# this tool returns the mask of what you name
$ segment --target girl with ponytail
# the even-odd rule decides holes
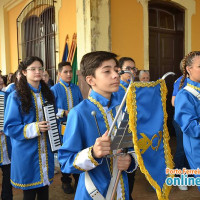
[[[184,58],[182,62],[183,76],[180,85],[181,89],[183,84],[186,78],[187,80],[187,85],[181,90],[180,90],[175,99],[175,115],[174,119],[180,126],[183,133],[183,144],[186,156],[189,163],[191,169],[195,169],[200,168],[200,111],[200,97],[199,99],[200,93],[200,51],[195,51],[188,53]],[[199,176],[200,175],[194,175]],[[200,191],[200,186],[199,189]]]

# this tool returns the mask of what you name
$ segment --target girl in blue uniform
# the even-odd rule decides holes
[[[119,60],[119,70],[122,71],[130,71],[134,76],[135,79],[136,75],[137,69],[135,65],[135,61],[132,58],[128,57],[121,57]],[[131,77],[131,75],[127,73],[125,73],[120,76],[120,83],[118,92],[116,94],[118,97],[120,101],[119,100],[120,104],[122,100],[123,99],[129,85]],[[132,173],[128,173],[129,190],[129,199],[132,200],[132,193],[134,184],[135,176],[135,171]],[[124,105],[124,110],[126,106],[127,105]]]
[[[54,97],[49,88],[42,79],[43,70],[43,61],[37,57],[29,57],[22,62],[21,62],[19,67],[21,70],[21,77],[16,86],[16,90],[9,95],[7,102],[7,106],[5,112],[4,127],[4,131],[11,139],[12,144],[11,183],[14,187],[22,189],[24,194],[24,200],[34,200],[37,194],[37,199],[46,200],[48,199],[48,188],[53,179],[54,173],[54,156],[50,149],[50,145],[47,133],[49,126],[47,121],[44,121],[43,117],[42,104],[46,101],[53,103]]]
[[[186,55],[182,62],[183,70],[183,76],[181,81],[180,88],[181,88],[186,78],[187,78],[187,86],[180,90],[176,96],[175,101],[175,115],[174,119],[180,126],[183,133],[183,145],[185,153],[191,169],[195,169],[200,168],[200,123],[199,125],[200,117],[200,101],[198,97],[200,90],[200,51],[194,51]],[[199,189],[200,191],[200,186]]]

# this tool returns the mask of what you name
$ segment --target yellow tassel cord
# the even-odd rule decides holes
[[[68,111],[70,111],[69,103],[68,90],[69,88],[70,94],[70,95],[72,102],[72,109],[74,107],[73,104],[73,99],[72,92],[70,87],[69,86],[67,90],[67,87],[60,81],[59,83],[64,87],[66,95],[68,108]]]
[[[111,129],[110,128],[106,114],[106,112],[104,110],[102,105],[96,100],[90,96],[89,95],[88,99],[97,106],[103,117],[107,130]],[[122,193],[122,200],[126,199],[125,198],[125,190],[123,180],[122,173],[120,177],[120,178]],[[111,158],[110,161],[110,169],[112,173],[113,170],[113,158]],[[113,114],[111,109],[111,111],[110,112],[112,120],[114,120]],[[117,129],[115,125],[114,129]],[[112,151],[109,153],[112,154]]]
[[[159,81],[146,83],[138,82],[132,83],[129,91],[128,94],[126,102],[127,108],[129,115],[129,127],[132,132],[134,147],[137,157],[139,165],[141,171],[146,177],[149,182],[156,190],[157,196],[159,200],[168,200],[168,198],[171,188],[165,184],[164,185],[162,189],[162,191],[160,187],[157,183],[151,176],[147,170],[144,164],[144,162],[140,152],[140,148],[138,147],[137,126],[137,114],[136,93],[136,87],[154,87],[159,84],[161,85],[161,95],[164,115],[163,134],[164,151],[165,155],[165,159],[166,167],[173,169],[174,165],[172,159],[171,151],[169,145],[169,139],[170,139],[167,127],[167,120],[166,103],[166,99],[167,89],[164,80],[157,80]],[[169,176],[173,177],[173,174]]]
[[[127,88],[121,84],[120,85],[124,90],[126,93]]]

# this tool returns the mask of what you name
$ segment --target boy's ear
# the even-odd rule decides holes
[[[95,86],[95,82],[94,79],[95,79],[91,74],[90,76],[86,76],[86,82],[91,86]]]

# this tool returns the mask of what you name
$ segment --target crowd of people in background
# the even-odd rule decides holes
[[[20,71],[18,70],[13,73],[9,73],[6,75],[2,75],[2,71],[0,69],[0,90],[3,91],[8,91],[9,93],[13,91],[15,86],[15,81],[20,79]],[[133,70],[134,77],[136,81],[146,82],[150,81],[150,74],[148,70],[140,70],[138,74],[138,68],[136,67],[134,67],[134,72]],[[58,74],[57,79],[55,83],[54,82],[52,78],[51,78],[47,69],[45,69],[43,73],[43,74],[42,78],[47,85],[51,88],[54,84],[59,82],[59,76]],[[123,59],[125,58],[129,59],[127,58],[133,59],[129,57],[123,57]],[[127,70],[130,70],[128,67]],[[134,59],[133,62],[135,62]]]
[[[40,199],[49,199],[49,186],[53,180],[54,172],[54,156],[50,149],[46,132],[50,129],[48,122],[43,119],[42,105],[46,100],[55,106],[56,114],[58,121],[58,127],[63,145],[58,153],[59,160],[61,164],[62,175],[61,179],[63,191],[68,194],[72,193],[78,189],[75,199],[89,198],[87,191],[87,182],[84,177],[90,175],[104,196],[110,180],[106,162],[102,161],[102,157],[110,153],[110,140],[106,131],[112,121],[116,105],[120,104],[123,97],[130,83],[131,75],[122,71],[130,71],[133,76],[132,81],[150,82],[150,74],[148,70],[142,70],[138,72],[135,61],[129,57],[123,57],[118,60],[116,58],[116,54],[101,51],[88,53],[82,58],[81,65],[81,72],[86,81],[91,88],[87,99],[83,100],[79,87],[71,83],[73,74],[70,62],[60,62],[58,66],[58,80],[55,84],[44,67],[41,59],[35,56],[29,57],[20,63],[16,72],[6,75],[2,75],[0,70],[0,93],[5,92],[7,100],[5,108],[4,129],[0,134],[1,140],[6,143],[5,152],[1,154],[1,158],[2,162],[0,166],[3,172],[3,180],[1,197],[8,200],[12,199],[12,186],[23,190],[24,200],[34,200],[36,196]],[[176,132],[177,142],[177,148],[175,156],[175,167],[179,169],[192,167],[193,169],[200,167],[199,150],[199,120],[200,114],[197,112],[199,107],[200,75],[199,67],[200,65],[200,52],[191,52],[181,61],[180,66],[183,75],[174,83],[174,89],[172,97],[172,105],[175,106],[175,112],[173,124]],[[128,155],[118,160],[118,167],[122,170],[126,170],[130,169],[132,173],[123,173],[126,199],[132,199],[131,195],[133,190],[135,172],[137,164],[132,165],[132,156]],[[97,116],[99,121],[101,132],[105,134],[101,137],[93,135],[96,126],[91,115],[91,110],[96,110]],[[75,180],[75,186],[72,185],[71,173]],[[62,125],[67,126],[63,132],[64,136],[62,134]],[[84,110],[84,117],[78,110]],[[89,171],[90,172],[79,175],[82,171]],[[102,175],[100,179],[96,174],[97,172]],[[180,187],[181,190],[187,190],[187,187]],[[105,181],[103,185],[100,184],[101,180]],[[71,136],[66,136],[69,131]],[[110,102],[106,99],[113,99]],[[116,95],[118,100],[115,102]]]

